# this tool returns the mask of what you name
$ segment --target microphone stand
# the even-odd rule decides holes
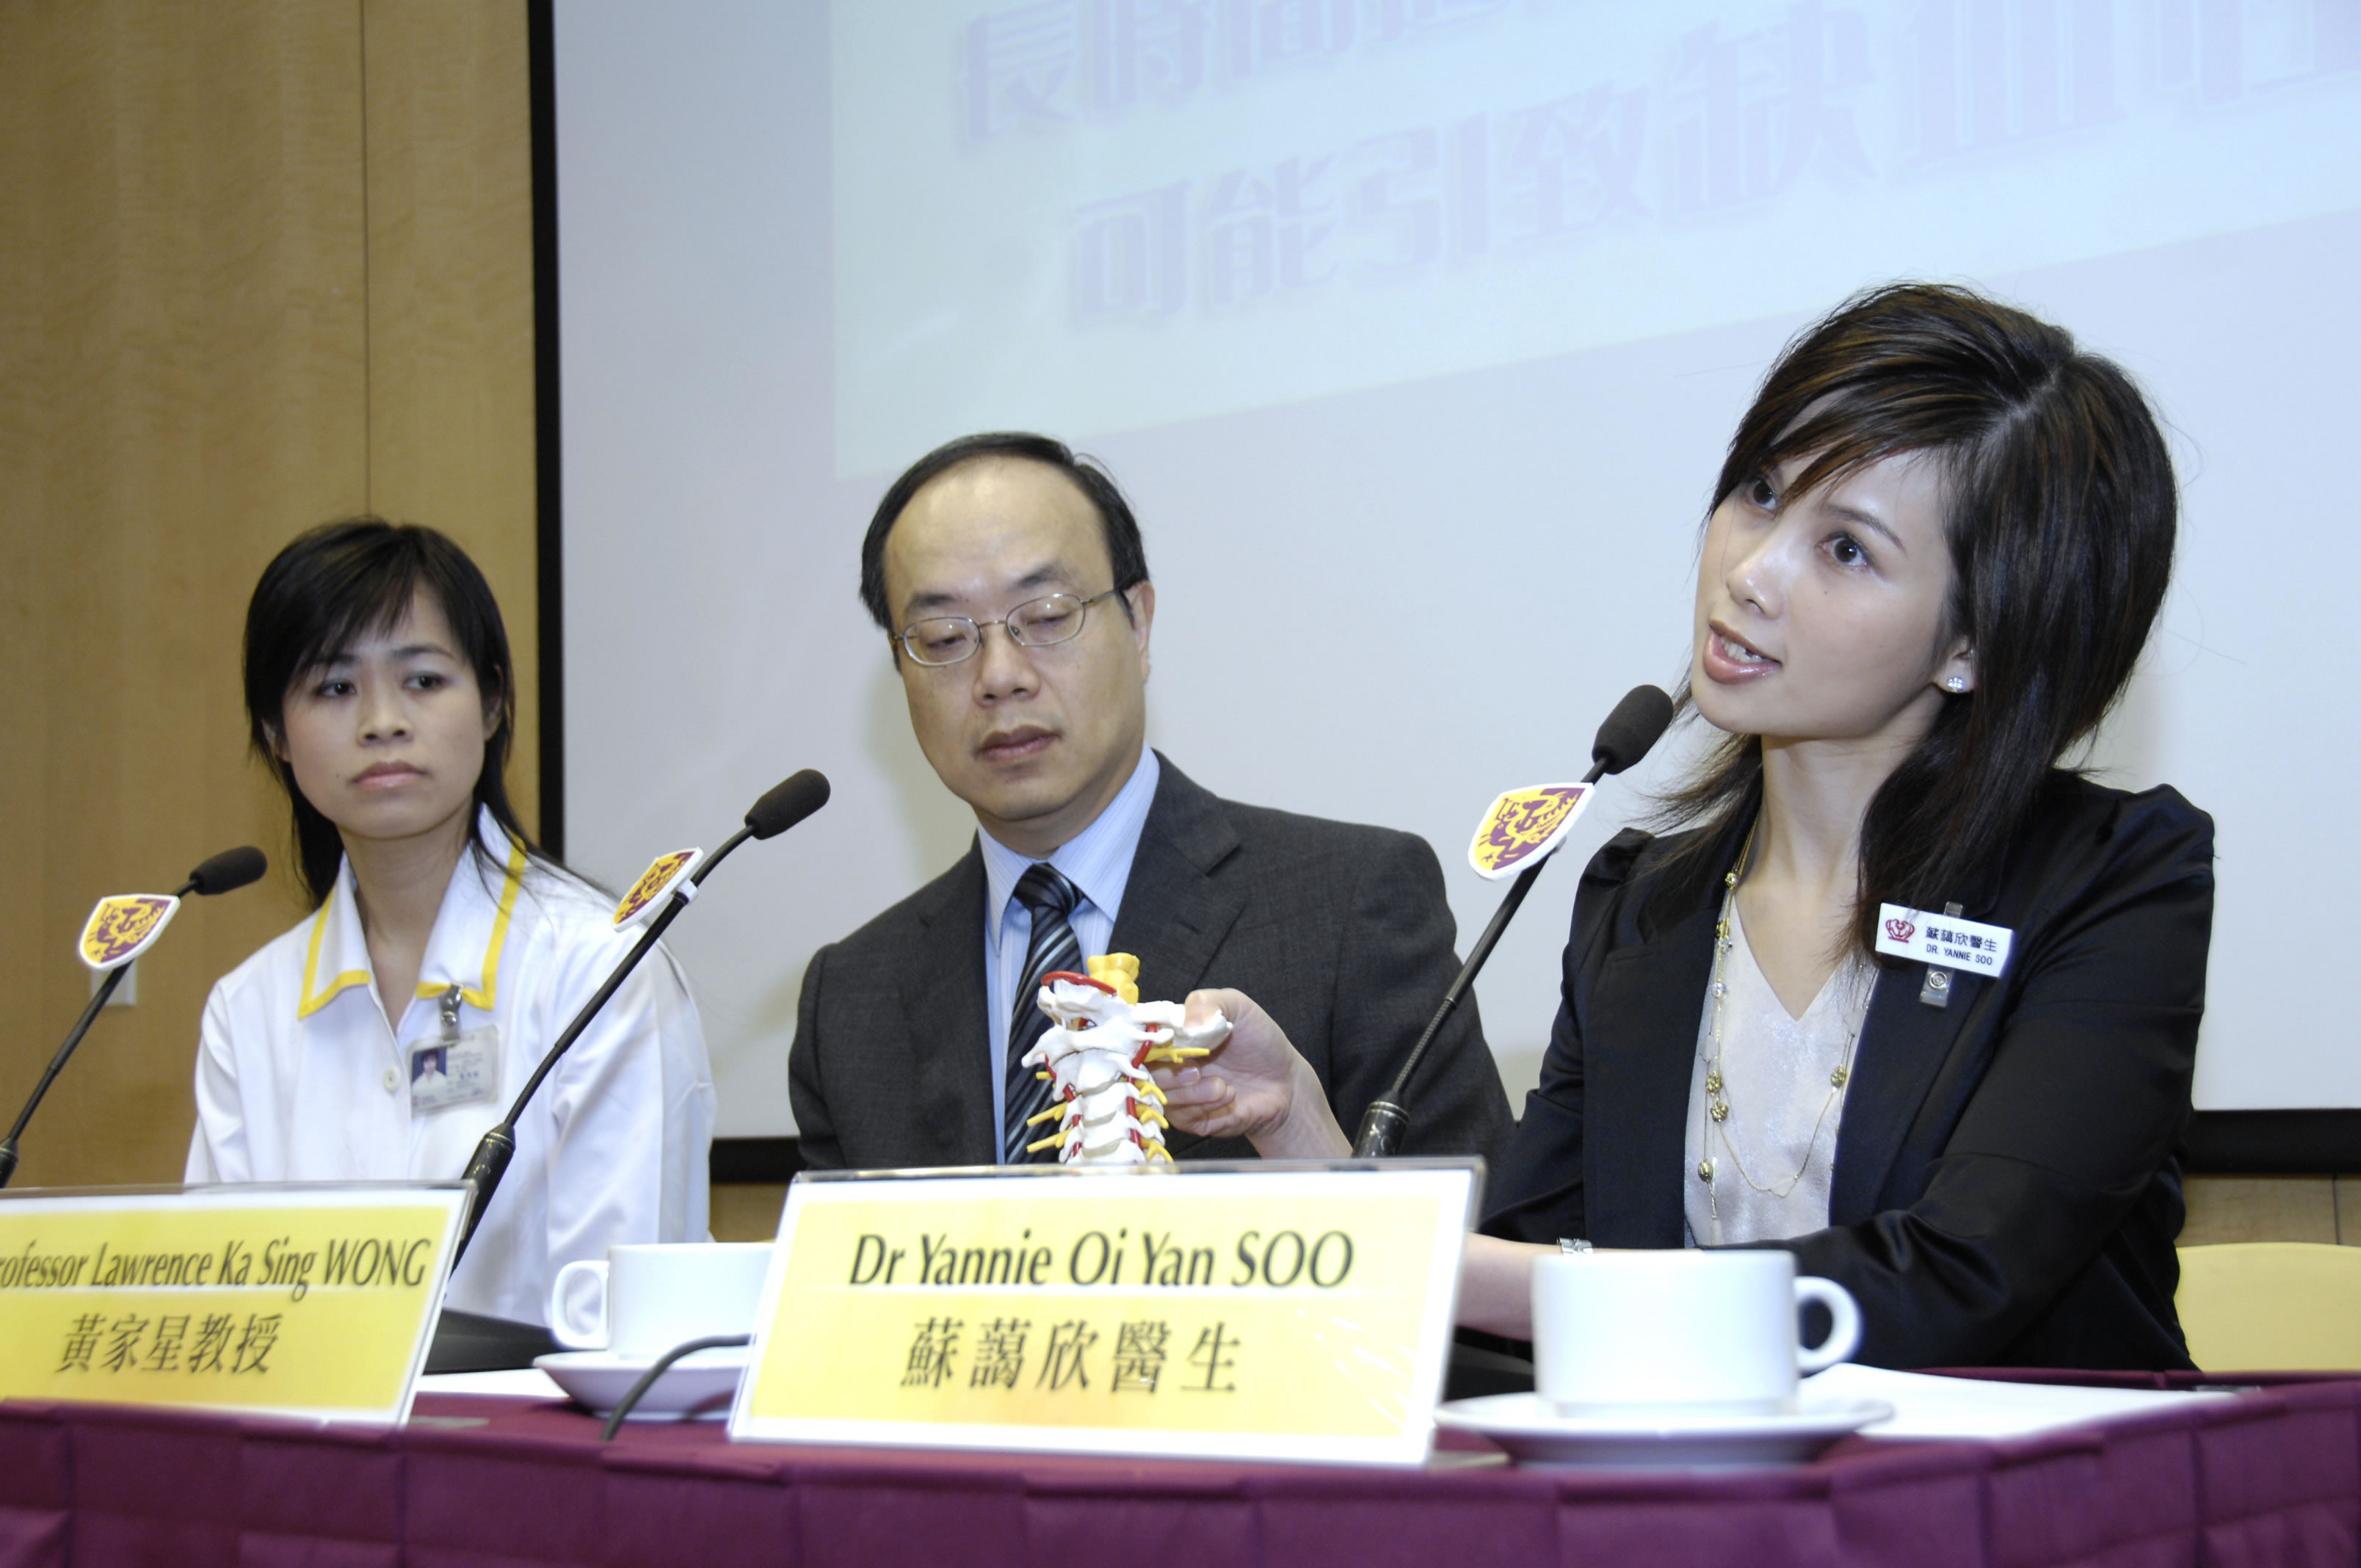
[[[1398,1152],[1410,1123],[1404,1105],[1408,1086],[1428,1047],[1477,977],[1535,881],[1557,850],[1554,850],[1518,875],[1493,916],[1470,950],[1470,954],[1386,1092],[1369,1105],[1360,1124],[1352,1152],[1356,1158],[1387,1157]],[[1609,758],[1597,761],[1581,783],[1594,785],[1611,770]]]
[[[453,1255],[452,1269],[456,1270],[516,1151],[515,1124],[544,1079],[694,896],[704,880],[730,852],[756,833],[752,824],[741,828],[698,867],[684,887],[673,890],[664,909],[650,921],[645,932],[556,1039],[514,1100],[505,1117],[482,1136],[461,1178],[474,1185],[468,1214]]]
[[[126,962],[108,971],[46,1069],[5,1138],[0,1140],[0,1189],[6,1188],[19,1163],[19,1139],[40,1102],[98,1015],[116,990],[130,964]],[[174,898],[185,897],[198,888],[198,879],[192,878],[173,894]]]
[[[825,805],[830,793],[827,779],[807,768],[770,789],[746,814],[743,828],[732,834],[669,898],[641,937],[552,1045],[501,1120],[481,1138],[462,1176],[469,1184],[468,1208],[450,1265],[455,1271],[476,1233],[516,1151],[515,1124],[544,1080],[689,902],[713,870],[748,838],[766,839],[788,830]],[[460,1310],[444,1306],[425,1366],[432,1373],[507,1369],[531,1365],[537,1355],[558,1348],[544,1326]]]
[[[88,1004],[50,1062],[0,1146],[0,1190],[7,1187],[19,1163],[19,1139],[41,1101],[101,1010],[106,1005],[130,965],[126,963],[110,970],[92,995]]]

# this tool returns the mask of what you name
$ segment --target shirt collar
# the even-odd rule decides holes
[[[489,811],[478,807],[478,839],[506,872],[497,886],[489,885],[471,855],[464,854],[447,885],[421,966],[415,994],[432,999],[458,984],[466,1003],[488,1013],[494,1005],[500,959],[522,885],[527,858],[522,844],[509,839]],[[296,1016],[307,1018],[347,988],[368,986],[374,978],[356,904],[350,861],[346,859],[312,925]],[[406,999],[388,999],[389,1012],[398,1017]]]
[[[1088,827],[1048,857],[1048,862],[1076,885],[1082,895],[1111,921],[1116,917],[1136,852],[1157,788],[1161,768],[1155,751],[1143,746],[1140,761],[1120,792]],[[1036,861],[980,830],[979,839],[986,876],[986,930],[996,939],[1018,880]]]

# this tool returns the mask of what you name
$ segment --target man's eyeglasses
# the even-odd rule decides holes
[[[922,665],[941,666],[959,663],[974,655],[981,647],[983,629],[1000,624],[1014,643],[1026,648],[1047,647],[1072,640],[1083,630],[1089,608],[1118,592],[1112,588],[1085,599],[1063,592],[1019,604],[999,620],[978,622],[967,617],[944,617],[918,620],[902,630],[898,641],[912,659]]]

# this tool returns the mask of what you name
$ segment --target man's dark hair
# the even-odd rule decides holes
[[[892,637],[897,632],[886,600],[883,560],[886,541],[896,521],[921,488],[960,465],[993,459],[1030,461],[1057,470],[1075,485],[1096,510],[1114,575],[1113,586],[1128,619],[1130,611],[1127,590],[1149,578],[1141,536],[1131,509],[1110,474],[1094,459],[1075,455],[1064,443],[1036,433],[1002,432],[970,434],[940,445],[907,468],[879,500],[862,546],[860,596],[873,620]]]

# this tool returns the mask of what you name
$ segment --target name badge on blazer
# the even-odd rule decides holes
[[[1959,916],[1916,910],[1890,903],[1880,905],[1876,950],[1882,954],[1937,965],[1989,978],[1998,977],[2006,967],[2014,934],[2011,928],[1968,920]]]

